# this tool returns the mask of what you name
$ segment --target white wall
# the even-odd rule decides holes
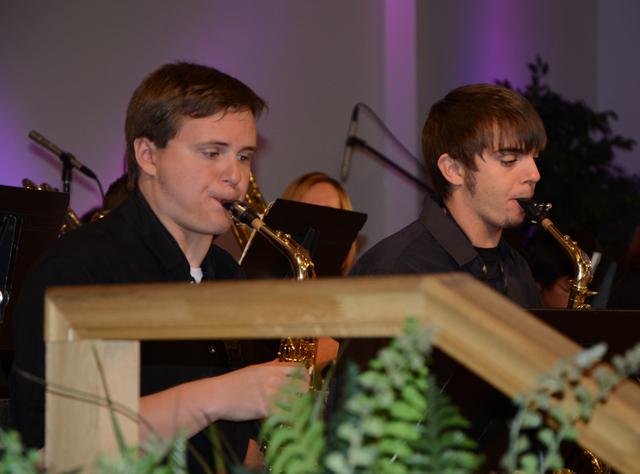
[[[613,123],[613,131],[640,142],[640,97],[640,63],[636,49],[640,42],[640,3],[636,0],[452,0],[428,0],[418,2],[419,33],[418,50],[418,114],[425,117],[431,104],[453,88],[466,83],[508,79],[516,88],[524,87],[529,81],[529,73],[526,67],[539,54],[549,65],[550,71],[546,79],[551,88],[571,100],[582,100],[596,110],[615,110],[620,119]],[[633,152],[620,152],[616,160],[631,173],[640,173],[640,147]]]
[[[549,85],[569,98],[584,100],[598,109],[613,108],[621,117],[614,130],[640,140],[639,65],[636,52],[640,39],[640,3],[635,0],[454,0],[210,0],[120,1],[72,0],[43,2],[36,0],[0,1],[0,184],[18,185],[23,177],[60,186],[60,163],[26,138],[29,130],[36,129],[94,169],[106,186],[123,172],[123,128],[126,103],[142,77],[163,62],[189,60],[213,65],[245,81],[269,102],[271,111],[258,122],[261,150],[254,165],[257,178],[267,198],[275,198],[290,180],[306,171],[319,170],[338,176],[351,109],[359,100],[372,106],[407,147],[419,156],[419,133],[430,105],[452,88],[464,83],[508,78],[517,88],[529,81],[526,65],[539,53],[550,65]],[[364,232],[368,246],[412,220],[418,212],[420,193],[365,154],[356,151],[347,186],[357,209],[370,214]],[[373,122],[363,117],[358,134],[406,167],[410,165]],[[72,206],[80,213],[99,203],[94,184],[75,173],[72,189]],[[629,169],[639,169],[638,150],[621,158]]]
[[[618,163],[630,172],[640,174],[640,56],[639,52],[640,42],[640,3],[636,0],[598,0],[598,27],[597,102],[598,110],[613,110],[618,114],[618,120],[613,123],[613,130],[623,136],[632,138],[638,143],[632,152],[619,152],[616,157]]]
[[[445,95],[449,90],[464,84],[508,79],[514,86],[520,88],[529,82],[528,64],[539,54],[551,66],[547,80],[553,89],[572,99],[582,99],[593,104],[597,95],[596,0],[490,0],[452,0],[445,2],[438,0],[419,2],[419,16],[421,24],[419,40],[419,78],[420,110],[425,117],[432,103]]]
[[[167,61],[186,60],[205,63],[222,69],[249,84],[270,104],[270,111],[258,122],[261,150],[255,162],[255,174],[266,198],[275,199],[290,180],[307,171],[320,170],[337,177],[352,106],[359,101],[366,102],[384,115],[383,2],[364,0],[308,2],[286,0],[168,1],[103,2],[80,0],[49,2],[28,0],[0,3],[0,184],[18,185],[24,176],[38,182],[46,181],[60,187],[60,166],[57,159],[30,142],[26,134],[33,128],[92,168],[106,186],[122,173],[124,149],[123,130],[126,105],[134,88],[146,74]],[[375,241],[385,233],[383,216],[378,213],[385,201],[381,168],[366,158],[354,165],[347,187],[357,208],[372,215],[366,230]],[[72,207],[81,213],[98,204],[99,198],[92,182],[75,173],[72,188]]]

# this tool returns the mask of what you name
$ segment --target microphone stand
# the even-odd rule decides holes
[[[71,156],[68,152],[64,152],[59,156],[63,163],[62,174],[63,192],[70,194],[70,186],[72,178],[72,174],[73,166],[71,163]]]
[[[411,181],[420,188],[433,194],[432,188],[422,180],[413,175],[373,147],[369,145],[366,141],[354,136],[350,136],[347,140],[346,146],[358,147],[370,153],[377,158]]]

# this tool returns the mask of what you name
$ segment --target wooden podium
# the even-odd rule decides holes
[[[139,388],[139,341],[159,339],[234,339],[278,338],[286,336],[386,337],[400,333],[408,316],[438,328],[435,345],[508,396],[526,391],[534,385],[539,375],[550,370],[558,361],[581,351],[580,346],[465,273],[426,276],[343,278],[297,282],[277,280],[214,282],[197,285],[179,284],[157,284],[55,288],[47,291],[45,335],[47,346],[47,381],[53,387],[61,386],[105,396],[93,353],[100,356],[111,398],[137,411]],[[88,464],[100,453],[114,453],[118,450],[107,408],[57,394],[50,390],[47,394],[46,435],[46,466],[58,471]],[[640,389],[637,383],[625,381],[613,393],[607,404],[597,408],[589,424],[578,427],[578,441],[620,472],[636,472],[640,462]],[[120,417],[128,444],[136,444],[138,439],[137,424]]]

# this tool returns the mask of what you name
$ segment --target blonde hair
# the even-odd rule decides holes
[[[352,210],[352,204],[348,195],[339,182],[322,172],[309,172],[297,178],[290,183],[285,190],[282,196],[285,199],[297,201],[301,201],[304,195],[310,188],[319,183],[327,183],[332,185],[335,189],[339,197],[340,209],[348,210]]]
[[[301,201],[306,193],[315,185],[321,183],[327,183],[333,186],[339,197],[339,208],[345,210],[353,210],[351,201],[347,193],[340,183],[323,172],[311,172],[303,175],[292,181],[286,188],[282,195],[283,198],[295,201]],[[346,257],[341,266],[341,274],[346,275],[349,271],[355,259],[356,253],[356,242],[354,241]]]

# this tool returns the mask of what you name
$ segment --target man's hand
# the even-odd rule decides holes
[[[309,383],[309,375],[300,364],[286,362],[272,361],[266,363],[253,365],[216,377],[216,382],[222,386],[220,396],[216,394],[220,399],[220,410],[217,415],[217,419],[222,419],[232,421],[239,421],[263,418],[269,414],[275,397],[277,393],[295,371],[299,371],[301,375],[301,389],[307,390]]]
[[[253,365],[221,375],[183,384],[142,398],[140,405],[141,414],[161,437],[170,437],[185,428],[190,436],[205,428],[209,423],[219,420],[242,421],[265,418],[272,407],[275,395],[296,370],[300,371],[300,390],[308,390],[309,375],[300,364],[273,361],[265,363]],[[149,434],[145,425],[141,425],[142,440]]]

